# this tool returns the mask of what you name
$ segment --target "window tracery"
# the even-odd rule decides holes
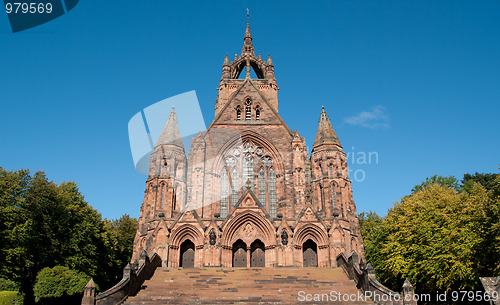
[[[274,169],[271,168],[269,172],[269,183],[268,181],[269,187],[269,213],[271,217],[276,217],[277,215],[277,209],[276,182],[276,175]]]
[[[221,190],[220,209],[220,213],[221,217],[227,217],[228,211],[228,207],[229,187],[229,182],[227,173],[226,169],[223,169],[221,177]]]

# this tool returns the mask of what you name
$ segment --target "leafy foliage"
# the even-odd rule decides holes
[[[481,289],[479,276],[496,276],[500,271],[500,198],[494,193],[500,186],[500,175],[479,174],[465,175],[462,186],[452,177],[433,176],[415,187],[410,195],[405,197],[387,212],[387,216],[383,218],[372,212],[359,215],[366,256],[368,260],[374,267],[380,280],[392,289],[399,290],[405,278],[409,279],[419,292],[433,292],[437,290],[468,290]]]
[[[19,287],[18,283],[15,282],[7,279],[1,278],[0,279],[0,291],[18,291]]]
[[[82,272],[76,271],[63,266],[57,266],[53,268],[45,268],[40,271],[37,276],[34,288],[34,293],[36,302],[39,302],[44,299],[51,300],[51,304],[54,298],[59,298],[83,293],[84,288],[90,278],[90,277]]]
[[[119,260],[119,265],[123,266],[127,264],[130,260],[132,256],[133,247],[133,243],[135,236],[138,224],[137,219],[131,217],[127,214],[125,214],[120,218],[112,221],[105,219],[105,224],[107,232],[112,236],[112,239],[116,241],[116,256]]]
[[[94,278],[95,282],[105,289],[109,288],[121,277],[122,269],[130,258],[132,243],[130,236],[136,232],[136,220],[127,215],[116,221],[103,220],[100,214],[87,203],[74,182],[64,182],[58,185],[48,180],[43,172],[37,172],[32,176],[28,170],[7,171],[0,167],[0,277],[10,279],[19,285],[19,290],[25,294],[27,304],[34,301],[33,288],[38,273],[46,267],[65,266],[73,270],[83,272]]]
[[[0,305],[21,305],[23,304],[22,297],[17,291],[0,291]]]
[[[415,185],[413,189],[412,188],[412,193],[415,193],[430,186],[434,184],[438,184],[438,185],[454,189],[457,191],[461,191],[461,187],[459,183],[459,180],[453,176],[444,177],[440,175],[435,175],[431,177],[427,177],[425,181],[418,185]]]
[[[491,196],[494,197],[500,196],[500,187],[497,181],[500,176],[499,174],[484,173],[480,173],[476,172],[475,174],[465,174],[462,182],[464,191],[472,192],[471,191],[473,187],[474,183],[478,183],[482,185],[486,190],[491,192]]]

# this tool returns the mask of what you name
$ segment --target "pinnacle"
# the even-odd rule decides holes
[[[244,45],[242,49],[242,55],[249,55],[254,56],[254,49],[252,43],[252,36],[250,31],[249,18],[249,14],[247,11],[247,22],[244,39]]]
[[[250,33],[249,18],[249,12],[247,8],[247,24],[244,39],[248,38],[252,39],[251,32]]]
[[[172,145],[176,146],[184,151],[184,147],[182,141],[179,129],[176,115],[174,106],[172,110],[162,131],[155,146],[156,147],[162,145]]]
[[[321,113],[317,132],[314,144],[313,149],[318,146],[323,145],[334,145],[342,147],[338,138],[329,119],[324,106],[323,105]]]
[[[272,58],[271,60],[271,55],[269,54],[268,56],[267,65],[273,65]]]
[[[86,285],[85,288],[94,288],[95,290],[96,286],[94,282],[92,277]]]

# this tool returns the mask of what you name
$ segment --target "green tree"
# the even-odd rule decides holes
[[[431,177],[427,177],[425,181],[424,181],[418,185],[416,185],[412,188],[411,192],[414,193],[426,188],[434,184],[436,184],[450,188],[452,188],[457,191],[461,191],[461,186],[458,179],[453,176],[450,176],[444,177],[440,175],[435,175]]]
[[[0,276],[7,278],[19,283],[21,278],[21,269],[23,257],[25,250],[21,241],[16,238],[22,233],[20,225],[24,222],[23,215],[19,212],[28,190],[31,178],[28,170],[13,171],[7,171],[0,167],[0,260]]]
[[[34,288],[34,294],[36,302],[40,304],[79,304],[85,286],[90,278],[89,276],[84,273],[62,266],[57,266],[53,268],[45,268],[40,271],[37,276]]]
[[[74,182],[64,182],[59,185],[47,179],[43,172],[38,172],[31,176],[27,170],[7,171],[0,167],[0,242],[0,277],[10,279],[19,284],[20,290],[25,296],[26,304],[34,303],[33,287],[38,273],[46,267],[65,266],[73,270],[84,272],[95,279],[96,283],[105,289],[113,285],[121,275],[123,267],[130,258],[131,236],[132,226],[135,233],[136,220],[127,215],[116,221],[104,221],[99,213],[87,203]]]
[[[406,197],[389,210],[387,216],[381,221],[374,214],[361,222],[367,258],[374,266],[381,281],[393,289],[399,290],[403,280],[407,278],[413,283],[419,292],[432,292],[436,290],[458,290],[463,289],[472,290],[480,288],[479,276],[492,276],[498,267],[498,232],[491,224],[495,214],[498,220],[498,209],[491,209],[499,203],[493,204],[485,188],[476,182],[469,192],[458,193],[452,188],[436,184],[432,184]]]
[[[16,291],[0,291],[0,305],[23,305],[22,295],[21,295]]]
[[[482,185],[486,190],[491,192],[491,196],[494,197],[500,196],[500,188],[496,180],[500,175],[492,173],[480,173],[476,172],[475,174],[465,174],[462,180],[463,188],[466,191],[471,192],[474,184],[476,182]]]
[[[133,243],[137,229],[138,223],[137,219],[134,218],[127,214],[124,214],[121,218],[114,220],[109,220],[105,219],[106,229],[116,242],[116,252],[115,256],[118,258],[120,266],[125,266],[130,260],[132,256],[133,247]],[[121,276],[121,272],[115,277],[117,278]]]
[[[372,211],[368,213],[363,212],[358,215],[359,221],[364,244],[365,255],[368,261],[372,263],[380,257],[379,249],[378,245],[383,243],[385,235],[382,229],[382,223],[384,219],[376,213]]]
[[[382,263],[385,258],[381,253],[382,245],[384,245],[387,239],[387,235],[382,226],[384,218],[372,211],[368,213],[363,212],[358,215],[358,217],[360,224],[361,234],[363,238],[364,249],[367,262],[376,268],[378,278],[382,280],[383,279],[386,284],[392,287],[400,287],[402,283],[399,278],[393,278],[390,273],[387,272],[378,268]]]

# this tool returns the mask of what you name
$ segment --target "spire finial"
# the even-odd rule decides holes
[[[328,116],[325,109],[324,105],[322,105],[322,109],[320,117],[320,120],[329,120]]]
[[[247,7],[247,22],[245,34],[244,39],[244,45],[242,51],[242,56],[245,55],[254,55],[254,49],[252,45],[252,36],[250,31],[249,20],[249,11]]]
[[[271,55],[269,54],[268,56],[267,65],[271,66],[272,64],[273,66],[272,58],[271,60]]]
[[[249,11],[247,7],[247,23],[245,35],[244,37],[246,42],[247,37],[248,38],[250,38],[250,41],[252,37],[251,36],[249,22]],[[251,45],[251,42],[250,43]]]

